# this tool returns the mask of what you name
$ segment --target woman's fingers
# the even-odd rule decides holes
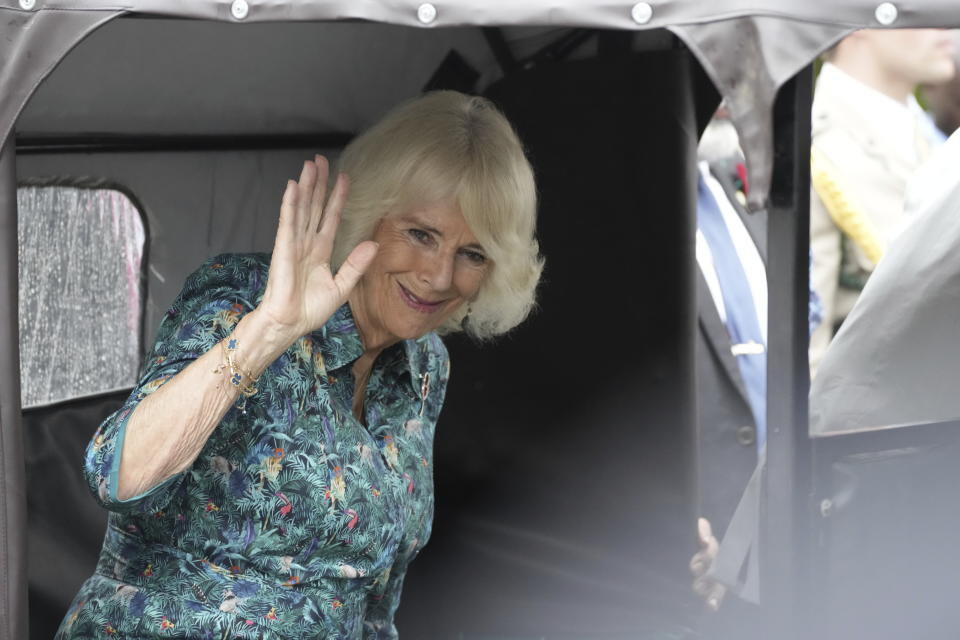
[[[289,182],[281,210],[282,218],[286,217],[289,221],[294,240],[303,247],[304,255],[313,255],[315,260],[322,262],[329,262],[333,241],[347,194],[349,181],[345,174],[339,175],[329,200],[325,204],[329,174],[329,162],[322,156],[316,155],[313,161],[305,161],[298,182]],[[315,242],[314,234],[321,235],[319,244]]]
[[[306,230],[310,233],[318,231],[323,213],[325,201],[329,170],[329,165],[327,159],[320,155],[315,155],[314,162],[316,169],[316,175],[310,201],[310,215]]]
[[[296,204],[297,184],[294,180],[288,180],[281,201],[281,221],[291,222],[292,220],[291,215]]]
[[[342,300],[346,298],[374,259],[379,248],[378,242],[366,241],[359,244],[349,255],[338,271],[335,277],[335,283]]]
[[[297,195],[297,183],[292,180],[288,180],[285,190],[282,196],[277,235],[275,241],[275,250],[280,247],[282,242],[288,242],[295,232],[296,209]]]
[[[349,189],[349,177],[345,174],[341,173],[337,177],[333,191],[327,204],[318,231],[331,245],[336,233],[343,207],[344,207]]]
[[[305,161],[298,182],[296,212],[296,218],[294,227],[298,233],[305,231],[309,222],[311,200],[316,178],[317,167],[312,161]]]
[[[305,162],[298,181],[288,181],[281,203],[281,212],[271,267],[263,303],[270,313],[290,324],[314,328],[325,322],[331,310],[335,310],[355,286],[376,255],[378,245],[373,242],[361,243],[350,255],[334,277],[329,268],[334,237],[347,194],[348,182],[346,176],[339,177],[325,208],[329,165],[323,157],[317,155],[314,160]]]

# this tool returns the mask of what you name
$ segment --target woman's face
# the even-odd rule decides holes
[[[379,243],[379,251],[350,297],[351,306],[366,347],[386,346],[399,340],[417,338],[439,327],[465,303],[475,298],[483,280],[492,265],[469,227],[456,203],[447,202],[428,205],[385,217],[379,222],[372,239]]]

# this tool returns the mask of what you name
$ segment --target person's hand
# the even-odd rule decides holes
[[[348,191],[348,178],[343,173],[339,175],[330,198],[326,201],[329,166],[326,159],[318,155],[314,160],[305,162],[299,181],[289,180],[283,196],[279,224],[265,293],[257,311],[290,342],[322,326],[343,303],[375,256],[379,245],[370,241],[362,242],[353,250],[334,276],[330,267],[334,239]]]
[[[690,569],[693,576],[693,591],[703,599],[708,609],[715,611],[719,609],[726,592],[726,587],[720,583],[708,577],[707,573],[715,560],[719,547],[719,543],[714,535],[709,521],[702,517],[698,519],[698,538],[701,549],[693,555],[690,562]]]

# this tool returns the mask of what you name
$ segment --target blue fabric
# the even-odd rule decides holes
[[[809,279],[809,298],[808,313],[809,335],[812,335],[817,328],[823,322],[823,305],[821,300],[814,288],[813,281],[812,248],[809,253],[808,263]]]
[[[726,313],[726,324],[733,345],[753,342],[764,345],[764,353],[735,356],[747,390],[748,398],[757,429],[757,443],[759,451],[764,448],[766,437],[766,350],[748,280],[718,204],[701,176],[698,183],[698,226],[710,248],[721,291]]]

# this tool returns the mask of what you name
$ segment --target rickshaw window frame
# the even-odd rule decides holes
[[[140,294],[140,315],[138,321],[138,360],[136,368],[138,374],[142,370],[147,351],[146,320],[148,309],[147,301],[148,295],[148,272],[150,261],[150,250],[152,238],[149,220],[142,202],[129,187],[112,179],[81,176],[52,176],[44,177],[18,179],[16,183],[17,191],[22,187],[62,187],[89,190],[112,190],[120,193],[127,198],[138,212],[144,235],[144,240],[140,264],[138,283]],[[21,412],[73,401],[84,398],[94,397],[115,392],[127,387],[123,386],[112,389],[105,389],[87,394],[76,395],[49,402],[28,406],[21,406]]]

